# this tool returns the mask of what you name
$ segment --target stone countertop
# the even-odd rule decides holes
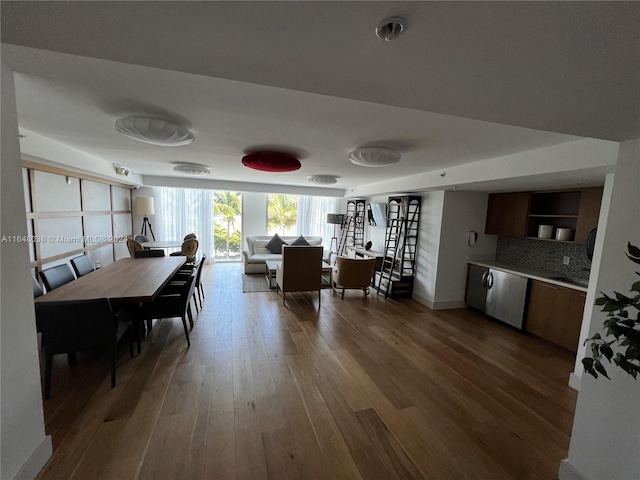
[[[537,280],[556,285],[584,292],[587,292],[587,288],[582,286],[555,278],[551,277],[562,277],[562,274],[542,270],[521,266],[506,263],[493,260],[469,260],[468,263],[489,268],[493,268],[499,270],[509,273],[515,274]]]

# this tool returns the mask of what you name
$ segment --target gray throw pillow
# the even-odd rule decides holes
[[[289,244],[292,246],[311,246],[309,242],[301,235],[291,243]]]
[[[269,241],[265,246],[265,248],[271,252],[273,254],[281,254],[282,252],[282,246],[285,242],[281,239],[277,233],[269,240]]]

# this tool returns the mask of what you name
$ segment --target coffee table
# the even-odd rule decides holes
[[[282,261],[280,260],[267,260],[265,263],[265,275],[268,286],[272,289],[276,288],[276,284],[275,280],[276,276],[276,270],[281,267]],[[332,287],[332,274],[333,270],[330,264],[323,261],[322,264],[322,287],[323,289]]]

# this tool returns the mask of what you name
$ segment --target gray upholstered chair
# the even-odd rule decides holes
[[[85,275],[94,271],[94,267],[89,257],[85,254],[76,257],[70,260],[70,262],[77,278],[79,278]]]
[[[114,315],[109,298],[91,300],[39,303],[37,311],[38,322],[41,327],[46,358],[45,377],[45,399],[49,399],[52,373],[52,356],[58,354],[67,353],[69,364],[74,365],[76,361],[75,354],[79,351],[107,348],[110,352],[111,366],[111,386],[115,388],[116,382],[117,342],[129,331],[129,344],[131,357],[133,357],[133,330],[131,326],[132,317],[128,315]]]
[[[160,257],[164,257],[166,252],[162,249],[144,249],[142,250],[135,250],[134,253],[134,258],[139,258]]]
[[[40,271],[40,276],[43,282],[47,292],[51,291],[76,279],[69,265],[65,263],[57,266],[46,269]]]
[[[140,243],[149,242],[149,238],[144,235],[140,234],[134,236],[134,240]]]
[[[360,289],[364,291],[365,296],[369,294],[371,282],[375,265],[377,260],[376,258],[359,259],[342,257],[337,257],[335,266],[332,278],[334,290],[338,288],[342,290],[341,298],[344,298],[344,293],[345,289]]]
[[[144,304],[140,311],[141,319],[147,321],[148,325],[153,319],[164,318],[180,317],[183,323],[184,331],[188,346],[190,346],[189,329],[187,326],[187,317],[192,330],[194,324],[193,320],[193,316],[190,305],[190,300],[193,295],[195,286],[196,271],[194,270],[189,276],[186,282],[177,290],[173,287],[169,287],[162,291],[153,302]]]
[[[285,304],[285,294],[289,292],[318,291],[319,306],[320,308],[322,281],[322,260],[323,246],[284,246],[282,249],[282,260],[281,267],[276,270],[276,289],[282,291],[283,305]]]

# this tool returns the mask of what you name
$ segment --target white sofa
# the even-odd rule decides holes
[[[265,248],[267,244],[274,235],[264,235],[266,236],[255,235],[246,237],[247,248],[243,252],[244,273],[248,274],[253,273],[265,273],[265,264],[267,260],[281,260],[282,254],[274,254]],[[316,236],[303,237],[313,246],[318,246],[322,244],[322,237]],[[279,236],[284,242],[291,243],[300,236]]]

